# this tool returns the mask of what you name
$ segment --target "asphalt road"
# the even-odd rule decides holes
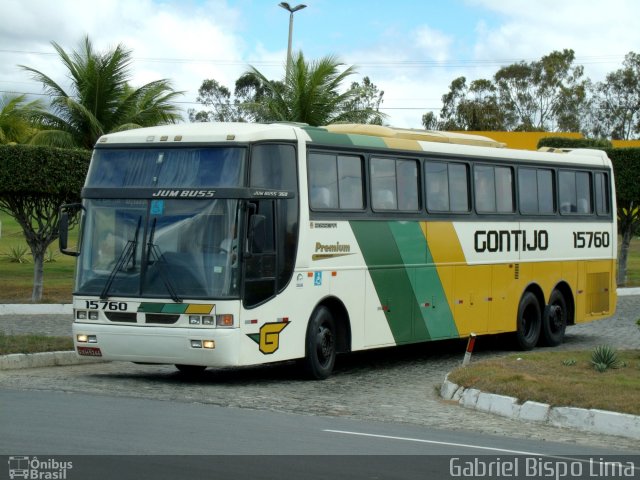
[[[244,478],[313,478],[426,478],[451,478],[451,458],[482,458],[488,461],[511,458],[525,465],[525,461],[580,464],[586,469],[590,462],[614,459],[622,461],[618,448],[599,448],[526,439],[517,440],[493,435],[420,427],[404,424],[354,420],[335,417],[297,415],[288,413],[241,409],[191,403],[46,391],[19,391],[2,389],[0,393],[0,453],[7,455],[23,455],[62,462],[76,462],[75,471],[69,470],[68,478],[80,478],[70,475],[90,472],[92,478],[120,478]],[[274,468],[284,469],[285,474],[275,474]]]
[[[322,382],[302,380],[291,363],[257,368],[207,370],[200,379],[188,379],[178,373],[173,366],[137,365],[117,362],[63,367],[0,371],[0,452],[10,455],[46,453],[67,454],[112,453],[114,461],[123,453],[154,455],[216,454],[220,450],[237,456],[284,451],[279,455],[293,455],[318,454],[394,454],[399,450],[408,455],[427,451],[450,453],[465,445],[493,445],[506,450],[562,454],[583,454],[591,452],[638,452],[638,442],[624,438],[591,434],[539,424],[522,422],[464,408],[441,399],[436,392],[446,373],[460,364],[465,342],[439,342],[408,347],[365,352],[339,357],[334,376]],[[562,350],[588,348],[604,343],[620,348],[639,348],[640,330],[635,324],[640,308],[640,297],[620,297],[615,317],[569,328]],[[0,329],[6,333],[34,333],[64,334],[71,329],[69,317],[0,317]],[[474,359],[511,353],[501,337],[479,339]],[[240,462],[248,468],[254,460]],[[345,468],[343,460],[331,461]],[[167,465],[162,458],[153,464]],[[226,418],[235,419],[224,428]],[[331,433],[324,430],[358,433]]]

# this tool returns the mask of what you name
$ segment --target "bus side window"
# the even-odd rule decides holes
[[[562,213],[571,213],[577,211],[576,196],[575,173],[567,171],[561,171],[559,174],[559,185],[560,207]]]
[[[309,200],[311,208],[323,209],[338,208],[338,195],[337,174],[336,155],[332,154],[310,153],[308,159],[308,168],[310,196]]]
[[[427,209],[430,211],[440,212],[449,211],[450,207],[449,200],[449,182],[447,168],[447,164],[442,162],[425,162],[425,179],[427,195]]]
[[[610,213],[608,182],[607,173],[595,173],[595,186],[596,208],[596,213],[599,215],[606,215]]]

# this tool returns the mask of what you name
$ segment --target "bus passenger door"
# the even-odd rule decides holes
[[[275,200],[248,203],[245,242],[245,246],[243,254],[244,262],[244,281],[243,296],[244,306],[249,308],[257,305],[276,295],[276,272],[275,217]]]
[[[394,337],[394,341],[398,344],[410,342],[413,337],[413,304],[411,282],[404,268],[383,267],[370,270],[370,274],[377,291],[378,302],[374,302],[384,315]]]
[[[514,331],[516,327],[516,319],[520,296],[522,291],[522,283],[519,279],[519,269],[520,267],[518,263],[509,263],[507,264],[497,264],[492,266],[492,273],[490,305],[490,320],[488,326],[488,332],[495,333]]]

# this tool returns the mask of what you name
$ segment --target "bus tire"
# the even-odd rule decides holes
[[[545,308],[542,326],[542,332],[540,340],[542,345],[549,346],[555,346],[560,345],[563,341],[566,328],[568,321],[568,311],[566,302],[562,293],[558,290],[554,290],[549,299],[549,303]]]
[[[176,368],[183,374],[190,376],[197,376],[201,374],[208,367],[204,366],[197,365],[175,364]]]
[[[335,321],[328,308],[321,306],[314,310],[307,328],[305,347],[306,355],[304,359],[304,368],[306,373],[310,378],[318,380],[326,379],[331,375],[335,363],[336,351],[336,334]]]
[[[531,292],[526,292],[522,297],[518,308],[517,321],[517,328],[515,334],[515,341],[516,345],[519,350],[532,350],[536,345],[540,337],[542,320],[541,310],[540,305],[535,295]]]

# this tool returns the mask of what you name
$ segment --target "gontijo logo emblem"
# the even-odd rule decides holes
[[[280,318],[276,322],[264,323],[257,334],[248,334],[249,337],[259,345],[259,350],[264,354],[271,354],[277,351],[279,347],[279,342],[280,334],[286,327],[289,323],[288,317]]]

